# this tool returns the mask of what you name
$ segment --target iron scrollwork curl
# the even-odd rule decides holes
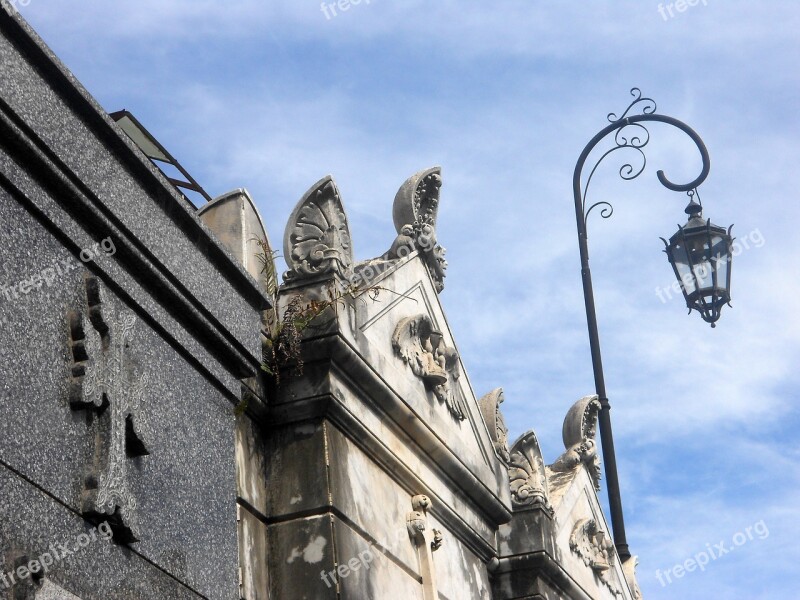
[[[635,106],[640,103],[644,105],[641,109],[641,114],[654,114],[657,109],[657,105],[653,99],[648,97],[642,97],[641,91],[637,86],[631,89],[630,93],[634,98],[622,114],[621,116],[617,117],[615,113],[608,113],[607,118],[610,123],[616,123],[622,121]]]
[[[631,88],[633,99],[619,117],[616,113],[610,113],[606,116],[610,124],[598,133],[586,146],[576,166],[573,182],[576,206],[584,234],[587,226],[588,217],[594,208],[601,207],[600,216],[605,219],[611,217],[614,211],[613,205],[607,201],[599,201],[587,206],[586,199],[590,185],[596,171],[609,155],[622,150],[634,151],[637,156],[636,161],[630,160],[624,163],[619,169],[619,176],[626,181],[635,179],[645,171],[647,160],[644,150],[650,140],[650,133],[644,123],[649,122],[660,122],[675,126],[688,135],[695,143],[701,155],[703,167],[699,176],[688,184],[674,184],[667,178],[662,170],[657,171],[657,176],[661,184],[672,191],[686,191],[696,189],[707,177],[710,167],[708,153],[700,137],[689,127],[679,120],[656,113],[657,106],[653,98],[643,97],[640,88]],[[581,186],[581,176],[588,156],[595,147],[613,131],[614,146],[603,153],[594,164],[584,186]]]

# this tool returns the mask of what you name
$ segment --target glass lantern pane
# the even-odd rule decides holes
[[[729,247],[727,239],[721,236],[714,236],[712,239],[712,255],[717,273],[717,288],[726,289],[728,280],[728,273],[730,266],[730,256],[728,251]]]
[[[692,269],[697,281],[697,284],[704,296],[706,290],[712,290],[714,286],[713,281],[713,264],[709,261],[705,260],[695,264]]]
[[[689,262],[685,247],[682,242],[675,242],[670,248],[670,254],[673,260],[677,264],[688,265]]]
[[[691,295],[695,293],[696,289],[694,277],[693,277],[691,268],[685,258],[682,262],[675,260],[675,266],[678,272],[681,285],[686,295]]]
[[[678,239],[673,241],[673,243],[670,247],[670,255],[678,275],[679,281],[684,293],[688,296],[692,296],[697,290],[694,277],[692,273],[691,263],[683,240]]]

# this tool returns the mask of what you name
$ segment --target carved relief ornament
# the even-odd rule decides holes
[[[420,314],[402,319],[397,325],[392,338],[392,344],[396,354],[410,367],[413,373],[423,381],[427,389],[431,390],[440,403],[445,404],[453,417],[459,421],[466,419],[465,403],[459,387],[456,383],[460,375],[458,368],[459,356],[455,349],[446,345],[442,333],[435,329],[428,315]]]
[[[436,583],[436,570],[433,563],[433,553],[439,549],[443,542],[443,533],[437,529],[428,527],[428,511],[432,505],[431,501],[427,495],[416,495],[411,499],[412,511],[406,516],[406,523],[409,536],[417,552],[420,568],[423,600],[437,600],[439,596]]]
[[[82,495],[82,513],[91,519],[106,520],[112,528],[116,543],[131,543],[139,540],[136,497],[130,491],[128,475],[131,459],[149,454],[138,430],[137,422],[148,381],[147,375],[142,375],[132,359],[130,349],[137,320],[133,313],[115,309],[106,301],[104,289],[97,278],[87,274],[84,279],[87,307],[86,314],[82,311],[71,311],[68,316],[72,362],[69,397],[72,410],[87,410],[95,413],[98,430],[94,437],[96,447]]]
[[[616,553],[614,545],[608,534],[602,530],[594,519],[583,519],[576,522],[570,537],[570,549],[583,560],[584,564],[592,569],[597,576],[609,589],[615,595],[622,595],[616,580],[612,577],[613,570],[612,568],[616,561]]]

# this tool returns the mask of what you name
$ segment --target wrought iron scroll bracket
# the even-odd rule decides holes
[[[621,150],[633,151],[637,157],[636,161],[631,160],[624,163],[619,170],[620,177],[625,180],[635,179],[644,171],[647,161],[644,149],[650,141],[650,133],[644,123],[659,122],[674,126],[687,134],[699,150],[702,161],[702,171],[694,180],[684,184],[673,183],[665,174],[663,170],[658,170],[656,174],[659,181],[664,187],[673,191],[684,192],[694,190],[705,181],[710,170],[710,162],[708,152],[702,140],[694,130],[683,122],[668,116],[657,114],[655,101],[647,97],[642,97],[641,92],[638,88],[633,88],[630,93],[634,98],[622,114],[608,113],[607,118],[610,124],[596,134],[583,150],[576,165],[573,180],[573,189],[577,216],[585,236],[589,214],[596,208],[600,207],[600,216],[605,219],[612,216],[614,209],[609,201],[599,201],[587,206],[587,195],[594,174],[607,157]],[[588,157],[595,148],[613,132],[614,146],[604,152],[593,165],[583,186],[582,176]],[[639,110],[640,114],[630,114]]]

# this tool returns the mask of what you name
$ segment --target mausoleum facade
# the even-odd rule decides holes
[[[153,162],[150,137],[134,137],[107,114],[21,18],[4,4],[0,14],[0,238],[2,249],[0,308],[2,395],[0,407],[0,599],[55,599],[386,600],[639,599],[634,559],[620,563],[598,498],[600,467],[595,436],[599,406],[596,396],[581,397],[565,413],[562,456],[547,465],[532,429],[511,444],[502,414],[503,390],[473,390],[446,316],[446,259],[437,232],[438,206],[448,200],[440,167],[426,168],[408,178],[385,204],[397,231],[383,255],[370,259],[355,256],[343,195],[330,175],[313,184],[290,212],[280,252],[274,251],[252,196],[237,188],[197,208]]]

